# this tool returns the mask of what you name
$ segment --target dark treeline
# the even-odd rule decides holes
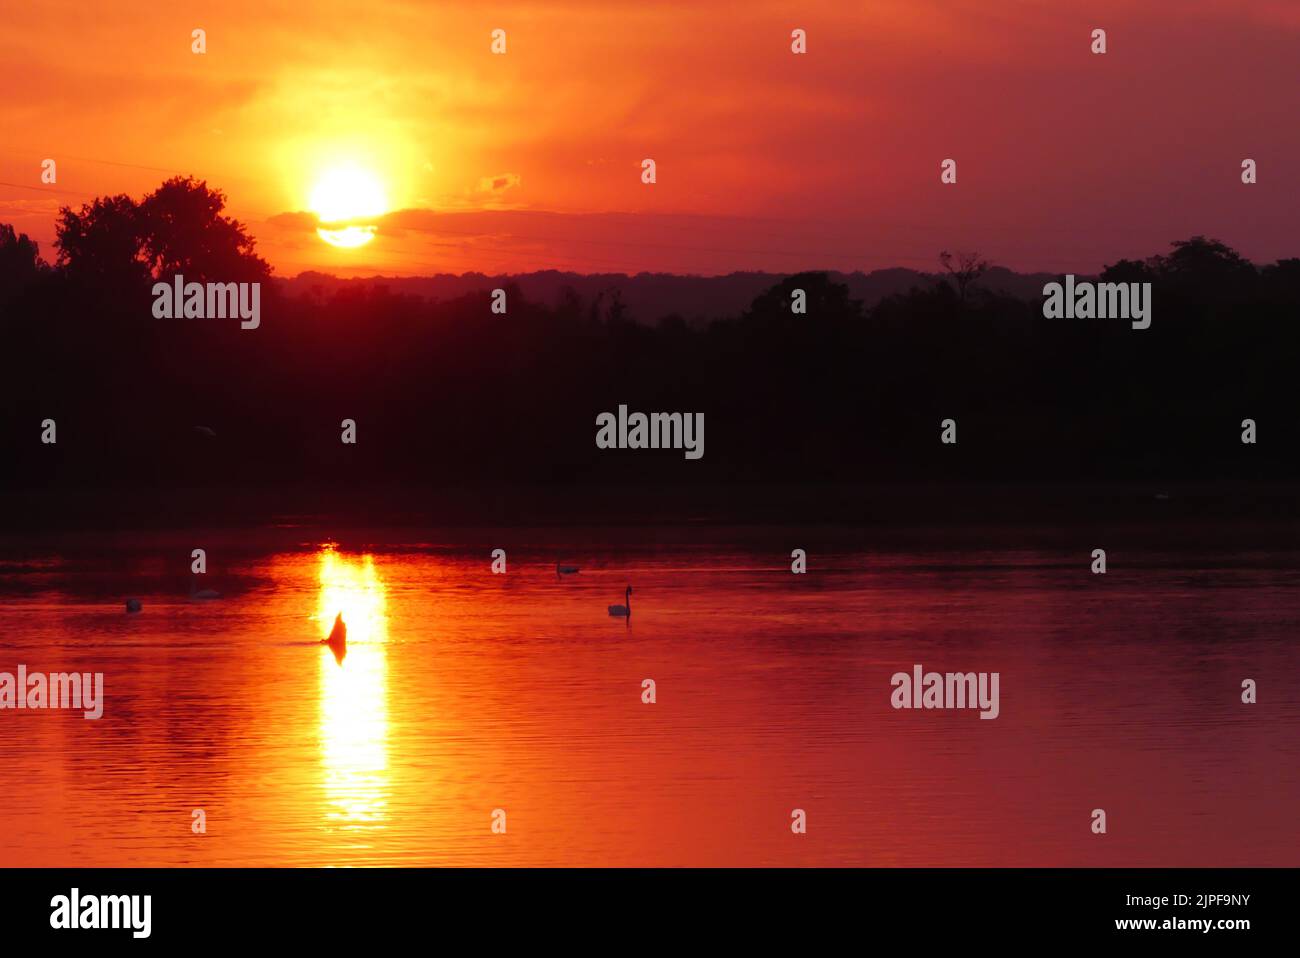
[[[172,180],[141,202],[118,196],[60,214],[56,260],[47,265],[27,238],[0,228],[0,334],[3,344],[3,482],[13,488],[295,485],[354,489],[501,482],[599,487],[610,483],[1092,481],[1171,483],[1231,479],[1289,481],[1298,475],[1295,358],[1300,351],[1300,258],[1257,267],[1216,241],[1195,237],[1143,262],[1124,261],[1105,268],[1103,280],[1152,282],[1152,328],[1140,332],[1121,319],[1045,320],[1040,299],[1017,299],[970,284],[938,282],[865,308],[823,273],[793,275],[758,297],[742,315],[689,324],[677,315],[633,323],[616,300],[531,302],[509,289],[507,314],[493,315],[486,292],[436,304],[371,285],[294,298],[266,286],[259,329],[241,330],[238,319],[156,319],[152,313],[151,283],[180,271],[188,281],[267,281],[269,273],[242,227],[222,215],[222,196],[191,180]],[[703,412],[706,421],[704,459],[688,462],[679,450],[601,451],[595,446],[596,416],[622,403],[635,411]],[[957,420],[958,445],[940,445],[940,420]],[[1242,445],[1241,421],[1258,422],[1258,445]],[[807,315],[792,315],[790,292],[807,290]],[[344,418],[357,421],[357,445],[339,441]],[[46,418],[57,423],[57,445],[39,441]]]

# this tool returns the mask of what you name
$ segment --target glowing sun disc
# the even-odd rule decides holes
[[[336,247],[348,249],[359,247],[371,241],[374,237],[376,228],[372,226],[348,226],[342,228],[332,229],[321,227],[317,229],[317,235],[328,244]]]
[[[373,217],[383,214],[387,207],[387,200],[379,180],[367,171],[352,167],[338,167],[324,173],[312,191],[308,207],[319,216],[322,222],[332,223],[365,217]]]
[[[355,248],[370,242],[375,234],[375,227],[364,223],[387,212],[388,202],[379,179],[367,170],[351,166],[341,166],[326,171],[315,184],[309,199],[309,209],[318,216],[319,226],[317,232],[321,239],[331,245],[342,248]]]

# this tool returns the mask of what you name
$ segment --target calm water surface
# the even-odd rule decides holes
[[[287,528],[178,535],[141,534],[0,541],[0,671],[103,671],[106,707],[99,722],[58,711],[0,711],[0,865],[1300,865],[1299,554],[1277,548],[1156,546],[1129,529],[1106,577],[1088,574],[1090,544],[1040,544],[996,530],[959,548],[772,530],[455,531],[339,533]],[[1001,718],[981,722],[976,712],[894,711],[889,677],[917,663],[939,671],[999,671]],[[190,548],[207,548],[213,602],[188,598]],[[348,653],[341,666],[320,642],[340,610],[349,626]],[[788,554],[796,545],[810,550],[810,574],[791,575]],[[605,613],[633,585],[631,625]],[[493,547],[508,549],[508,574],[489,574]],[[1240,703],[1242,679],[1259,682],[1259,705]],[[1109,834],[1090,833],[1091,809],[1107,810]],[[791,809],[807,810],[808,834],[790,833]],[[641,704],[642,679],[656,680],[657,704]],[[579,575],[557,579],[555,561],[581,565]],[[192,810],[206,811],[207,834],[192,833]],[[507,812],[506,834],[490,831],[495,808]],[[141,597],[145,611],[126,616],[124,597]]]

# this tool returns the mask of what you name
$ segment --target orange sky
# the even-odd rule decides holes
[[[192,173],[221,188],[281,276],[313,268],[348,274],[534,270],[718,272],[747,269],[934,267],[940,249],[973,249],[1010,268],[1090,271],[1124,256],[1145,256],[1195,232],[1216,236],[1260,262],[1299,254],[1300,111],[1300,5],[1284,0],[1156,0],[1129,2],[922,0],[596,3],[585,0],[472,5],[382,0],[299,3],[235,0],[157,5],[0,2],[0,219],[35,237],[50,258],[55,208],[114,191],[142,195],[171,173]],[[374,170],[393,207],[372,244],[350,252],[327,247],[302,213],[319,172],[342,161]],[[1245,156],[1259,162],[1259,184],[1243,187],[1238,175]],[[939,162],[958,159],[958,184],[940,185]],[[1108,30],[1109,53],[1089,53],[1090,30]],[[494,57],[489,48],[493,28],[507,30],[508,53]],[[790,30],[808,30],[808,54],[790,54]],[[40,162],[58,161],[58,183],[41,186]],[[644,156],[659,164],[654,187],[639,181]],[[191,53],[190,31],[207,30],[208,53]]]

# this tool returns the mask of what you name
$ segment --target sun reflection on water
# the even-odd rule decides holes
[[[320,587],[316,617],[322,639],[329,636],[336,615],[341,613],[347,628],[347,654],[340,665],[327,646],[321,646],[319,659],[322,784],[332,810],[327,814],[333,823],[344,828],[371,827],[384,824],[389,793],[386,635],[387,631],[385,587],[369,554],[352,560],[337,553],[332,546],[324,546],[319,556]]]

